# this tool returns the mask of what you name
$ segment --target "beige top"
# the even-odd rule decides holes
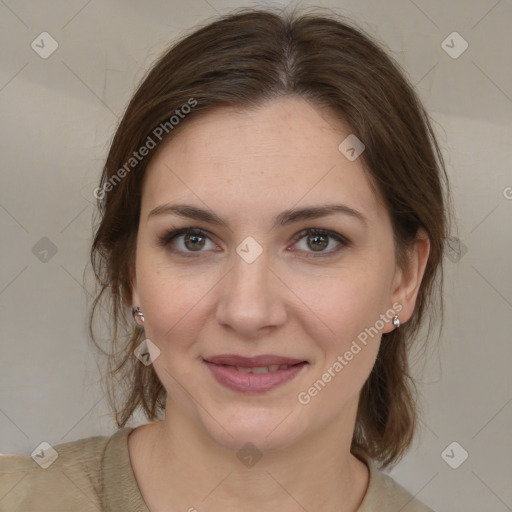
[[[149,512],[138,487],[131,465],[128,448],[128,435],[135,427],[123,427],[111,436],[96,436],[58,445],[52,448],[57,452],[57,458],[45,469],[29,455],[0,455],[0,512],[56,512],[60,511],[75,512]],[[357,512],[435,512],[416,499],[390,477],[377,469],[372,460],[366,462],[370,470],[369,487]],[[43,466],[51,460],[53,451],[43,446],[39,460]]]

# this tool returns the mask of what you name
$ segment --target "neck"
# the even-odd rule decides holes
[[[322,511],[355,512],[364,497],[368,484],[368,467],[349,452],[353,429],[342,429],[339,422],[332,422],[328,429],[313,433],[288,447],[261,452],[255,447],[244,452],[226,448],[209,437],[190,417],[168,402],[165,419],[136,430],[146,429],[144,438],[139,437],[141,449],[138,476],[145,484],[139,485],[150,510],[202,510],[232,512],[243,510],[249,512],[279,508],[282,512],[295,511],[300,509]]]

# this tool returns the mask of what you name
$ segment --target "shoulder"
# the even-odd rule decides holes
[[[368,488],[364,498],[357,512],[372,512],[376,510],[380,512],[435,512],[413,496],[413,495],[391,477],[378,469],[374,461],[370,459],[365,460],[370,470],[370,478]]]
[[[71,510],[78,512],[98,511],[102,509],[102,481],[105,453],[115,440],[127,435],[132,428],[124,428],[109,436],[95,436],[53,446],[45,443],[30,455],[0,455],[0,512],[11,511],[38,510],[39,512],[61,510]]]

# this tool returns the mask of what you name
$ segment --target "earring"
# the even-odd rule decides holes
[[[141,327],[136,320],[136,315],[140,317],[141,320],[144,324],[144,316],[142,311],[138,305],[137,307],[133,308],[132,311],[132,315],[137,326],[140,327]]]
[[[401,327],[400,326],[400,321],[398,315],[395,314],[393,318],[393,325],[397,328]]]

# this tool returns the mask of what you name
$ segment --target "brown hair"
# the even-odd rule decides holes
[[[269,99],[291,95],[301,97],[320,108],[327,109],[349,126],[351,130],[366,146],[361,158],[373,185],[389,210],[393,228],[397,262],[403,269],[407,263],[407,252],[421,227],[430,239],[430,252],[412,318],[398,329],[384,335],[374,368],[362,388],[351,451],[376,460],[381,469],[399,461],[412,442],[418,416],[416,386],[410,372],[408,357],[413,342],[427,317],[430,335],[434,306],[438,305],[442,324],[443,250],[448,231],[449,211],[447,207],[448,181],[442,157],[427,114],[399,66],[368,36],[339,17],[314,14],[277,14],[268,9],[243,9],[217,19],[189,34],[164,53],[152,67],[133,96],[114,136],[101,178],[98,208],[100,217],[91,251],[91,260],[99,288],[91,310],[89,327],[92,338],[98,348],[93,326],[95,314],[105,298],[110,319],[108,388],[110,402],[118,426],[123,427],[140,406],[151,422],[165,409],[166,392],[152,366],[145,366],[133,355],[144,334],[135,327],[131,315],[131,277],[133,270],[144,172],[155,150],[148,157],[133,161],[133,155],[151,139],[157,149],[191,119],[211,109],[228,105],[246,108],[256,107]],[[196,103],[176,124],[169,119],[182,105],[192,104],[191,99]],[[115,390],[125,390],[119,410]],[[155,128],[165,126],[165,136],[155,137]]]

